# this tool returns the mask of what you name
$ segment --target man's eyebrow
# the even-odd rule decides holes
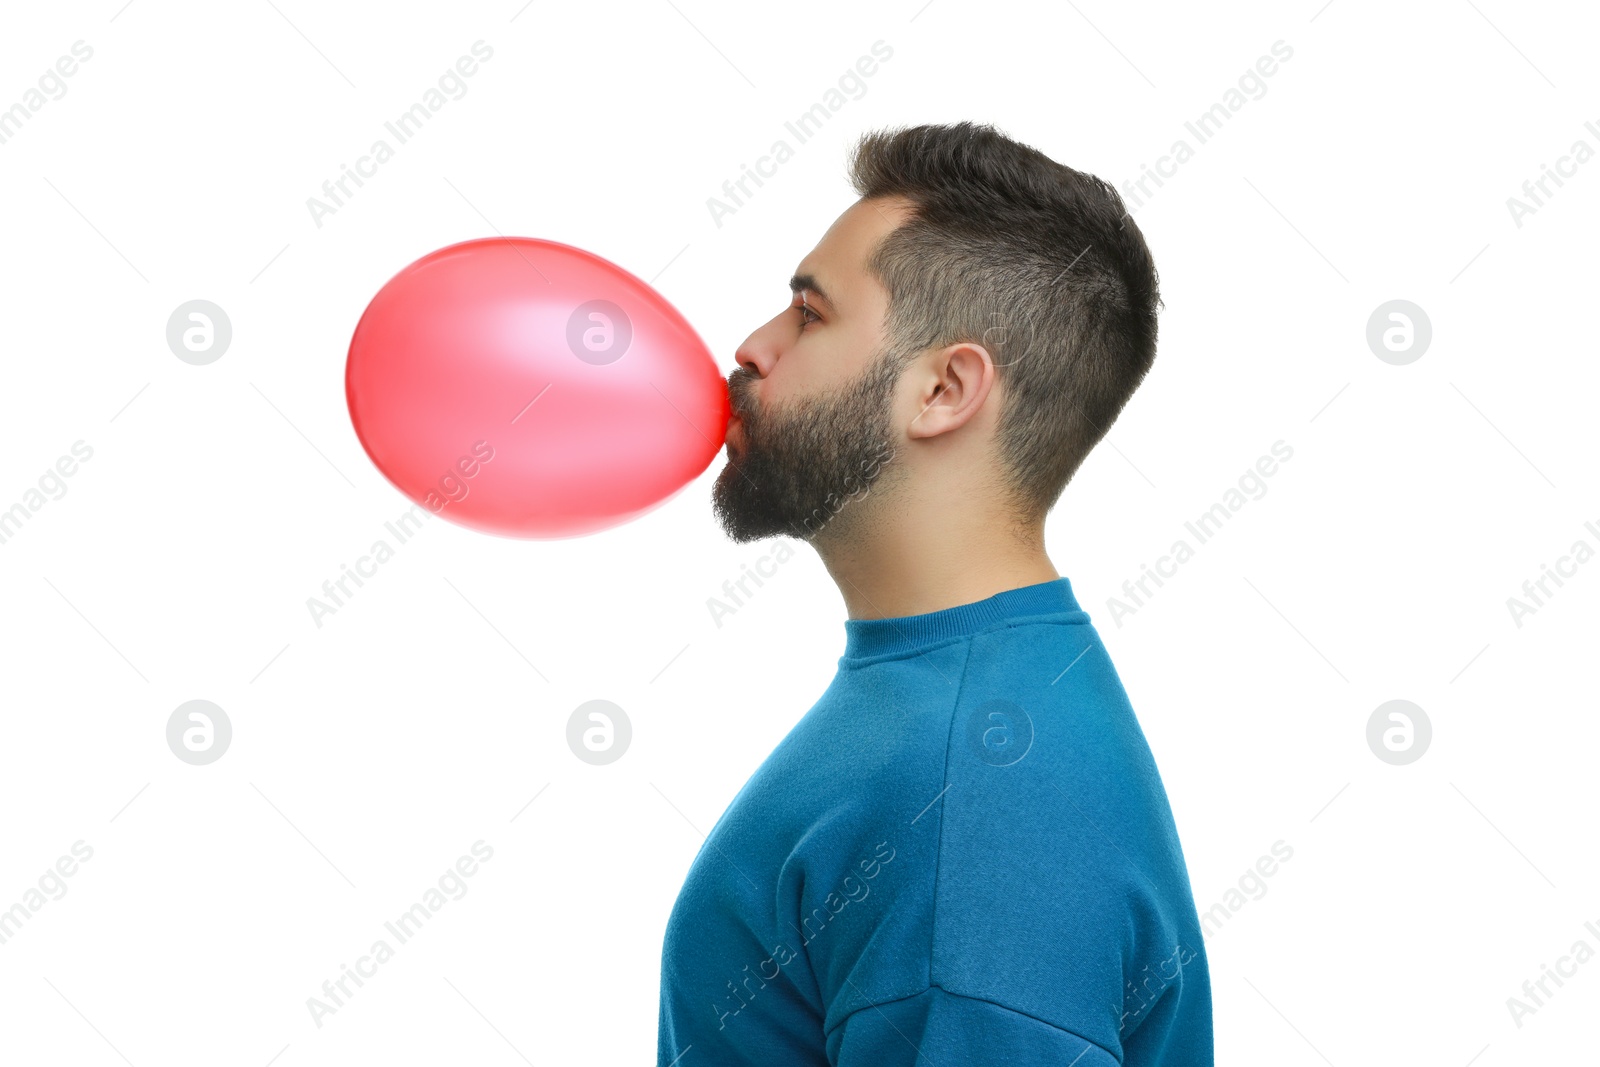
[[[837,310],[836,306],[825,290],[820,287],[813,275],[809,274],[795,274],[790,280],[789,285],[792,293],[797,293],[802,290],[806,290],[815,295],[826,305]]]

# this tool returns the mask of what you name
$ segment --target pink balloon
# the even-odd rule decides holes
[[[722,446],[730,412],[725,379],[693,327],[659,293],[631,273],[583,249],[542,239],[495,237],[467,241],[436,250],[399,271],[372,299],[353,332],[346,368],[346,397],[356,433],[376,467],[407,496],[454,523],[504,537],[569,538],[622,524],[660,506],[706,469]]]

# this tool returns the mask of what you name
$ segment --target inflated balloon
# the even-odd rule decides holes
[[[708,467],[722,445],[730,411],[726,383],[704,343],[681,314],[647,283],[590,252],[554,241],[515,237],[471,240],[436,250],[399,271],[372,299],[352,334],[346,369],[346,399],[358,438],[377,468],[407,496],[454,523],[498,535],[528,538],[568,538],[622,524],[663,504]]]

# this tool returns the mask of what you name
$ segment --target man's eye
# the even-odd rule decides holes
[[[814,321],[820,321],[820,316],[806,305],[803,304],[794,306],[793,310],[800,312],[801,318],[801,330]]]

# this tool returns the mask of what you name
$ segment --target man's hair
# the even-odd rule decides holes
[[[862,136],[849,158],[849,179],[860,198],[903,197],[915,206],[905,222],[879,242],[865,268],[888,290],[891,357],[904,365],[916,352],[962,342],[981,344],[991,353],[1006,397],[998,420],[999,454],[1006,495],[1023,525],[1042,520],[1093,447],[1105,434],[1155,361],[1159,280],[1148,248],[1115,189],[1098,177],[1067,167],[987,126],[963,122],[877,131]]]

